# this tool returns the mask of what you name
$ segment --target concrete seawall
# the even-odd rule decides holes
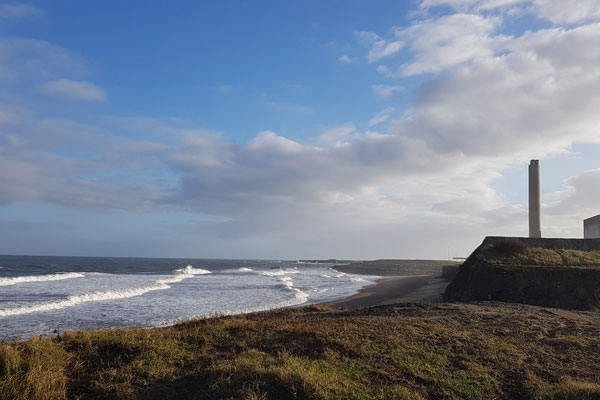
[[[508,240],[521,242],[525,248],[537,248],[555,250],[563,249],[585,251],[600,251],[600,239],[572,239],[526,238],[486,237],[482,244],[474,251],[460,268],[458,274],[448,286],[444,295],[444,301],[495,301],[523,303],[551,307],[585,310],[595,309],[600,306],[600,267],[522,265],[518,264],[499,264],[481,257],[482,252],[497,243]]]

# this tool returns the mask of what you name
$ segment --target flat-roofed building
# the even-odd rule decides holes
[[[598,215],[584,220],[584,239],[600,238],[600,215]]]

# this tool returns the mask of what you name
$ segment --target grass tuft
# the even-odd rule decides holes
[[[70,356],[58,343],[37,337],[33,337],[28,341],[17,345],[0,344],[0,398],[17,400],[24,399],[40,400],[61,399],[66,398],[66,391],[67,383],[66,368],[69,362]]]
[[[548,386],[542,393],[542,399],[547,400],[600,400],[600,384],[596,383],[582,382],[569,382]]]

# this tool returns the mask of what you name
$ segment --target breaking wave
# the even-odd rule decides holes
[[[303,303],[307,301],[309,296],[308,294],[295,287],[294,288],[293,282],[291,277],[281,277],[279,279],[282,284],[283,287],[293,293],[294,297],[300,302],[298,303]]]
[[[212,272],[207,270],[194,268],[190,265],[185,268],[174,270],[175,275],[167,278],[159,279],[149,286],[133,288],[121,290],[105,291],[76,295],[72,295],[63,300],[54,301],[0,310],[0,317],[12,316],[40,312],[52,311],[70,307],[85,303],[109,300],[113,300],[129,298],[143,295],[149,292],[160,290],[165,290],[171,288],[170,284],[177,283],[196,275],[209,274]]]
[[[295,270],[279,270],[277,271],[265,271],[259,272],[260,275],[267,276],[282,276],[290,274],[296,274],[300,272],[301,271]]]
[[[179,269],[175,270],[175,273],[180,274],[198,275],[205,274],[209,274],[212,272],[210,271],[205,269],[195,268],[193,266],[189,265],[184,268]]]
[[[56,273],[58,274],[41,275],[21,276],[9,278],[0,278],[0,286],[7,286],[19,284],[21,283],[38,282],[55,281],[69,279],[82,278],[86,276],[81,273]]]

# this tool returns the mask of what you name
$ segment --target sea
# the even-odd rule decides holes
[[[0,256],[0,340],[7,341],[24,340],[37,335],[48,337],[70,330],[105,329],[129,327],[154,327],[165,326],[193,318],[243,313],[325,302],[349,296],[375,281],[377,276],[347,274],[334,269],[334,264],[271,260],[236,260],[74,257],[38,256]]]

